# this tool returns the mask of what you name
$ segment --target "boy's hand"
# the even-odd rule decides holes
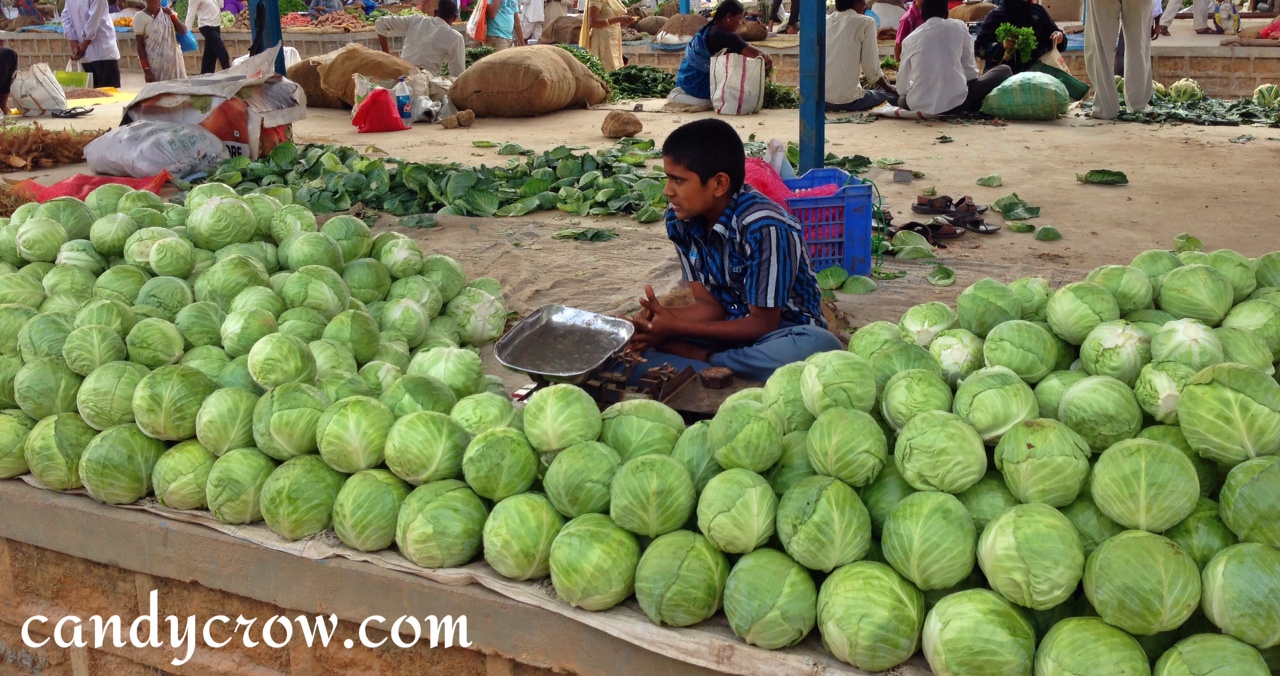
[[[649,317],[639,316],[632,319],[640,335],[636,338],[644,339],[652,345],[660,344],[674,335],[677,320],[671,310],[663,306],[658,300],[651,285],[645,285],[646,297],[639,300],[643,309]]]

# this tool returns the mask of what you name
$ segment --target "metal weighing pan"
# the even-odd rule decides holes
[[[610,359],[621,351],[633,335],[634,327],[627,320],[560,305],[546,305],[519,322],[498,341],[495,347],[495,355],[500,363],[507,368],[550,381],[581,384]]]

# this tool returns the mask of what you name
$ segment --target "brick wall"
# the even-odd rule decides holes
[[[50,633],[58,620],[72,614],[83,620],[95,614],[121,616],[126,639],[133,619],[148,610],[150,590],[158,590],[159,617],[196,615],[202,620],[214,614],[257,619],[256,628],[269,617],[285,614],[292,619],[301,613],[187,582],[153,576],[85,560],[11,540],[0,539],[0,673],[15,676],[154,676],[158,674],[251,674],[258,676],[321,674],[419,674],[428,676],[546,676],[553,673],[496,656],[460,648],[429,650],[424,644],[408,649],[393,648],[389,642],[381,649],[341,649],[343,639],[357,637],[355,624],[341,621],[331,648],[308,648],[297,637],[284,649],[246,648],[239,639],[216,651],[201,644],[188,664],[176,668],[169,663],[176,655],[167,648],[142,650],[134,648],[58,648],[51,642],[40,648],[28,648],[21,639],[21,628],[26,619],[37,614],[50,618],[44,630]],[[370,628],[367,635],[375,641],[386,638],[386,634]],[[50,637],[46,634],[34,633],[36,642]],[[169,626],[160,627],[167,641]]]
[[[6,45],[18,52],[20,68],[25,68],[35,63],[46,63],[56,70],[62,70],[70,58],[69,44],[61,35],[28,32],[6,39]],[[372,49],[379,49],[377,35],[371,30],[352,33],[312,34],[286,32],[284,36],[285,45],[297,49],[303,59],[324,54],[352,43],[359,44]],[[117,34],[121,58],[121,71],[141,73],[134,36],[130,33]],[[249,32],[227,30],[222,32],[225,44],[232,59],[248,53],[252,40]],[[199,73],[203,44],[201,39],[201,49],[184,54],[189,75]],[[392,50],[397,51],[401,48],[403,39],[397,37],[389,40]]]
[[[1215,97],[1248,97],[1259,84],[1280,82],[1280,49],[1255,48],[1249,49],[1213,48],[1220,55],[1153,55],[1153,79],[1167,85],[1181,78],[1190,77],[1200,83],[1207,95]],[[674,74],[683,56],[683,52],[657,52],[646,49],[624,50],[634,64],[655,66]],[[799,86],[799,54],[773,54],[776,82],[790,86]],[[1073,75],[1086,82],[1090,82],[1084,68],[1083,52],[1069,52],[1064,56]],[[1227,54],[1236,51],[1240,54]]]

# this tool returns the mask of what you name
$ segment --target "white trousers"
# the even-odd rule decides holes
[[[531,22],[521,17],[522,27],[523,34],[527,43],[540,43],[544,25],[544,21]]]
[[[1209,0],[1194,0],[1193,7],[1193,28],[1199,30],[1207,27],[1208,22],[1207,18],[1209,10]],[[1172,25],[1177,14],[1182,9],[1182,0],[1166,0],[1159,23],[1167,28]]]
[[[1094,89],[1092,118],[1114,119],[1119,111],[1118,94],[1114,85],[1114,59],[1120,33],[1123,29],[1125,43],[1125,95],[1128,108],[1132,113],[1149,110],[1152,93],[1150,56],[1153,0],[1086,0],[1086,35],[1085,54],[1086,70]]]

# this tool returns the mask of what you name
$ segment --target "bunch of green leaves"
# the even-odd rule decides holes
[[[1010,194],[997,200],[991,204],[991,209],[997,211],[1007,220],[1023,220],[1038,217],[1040,213],[1040,207],[1031,205],[1022,199],[1015,193]]]
[[[596,228],[586,228],[584,229],[567,229],[559,231],[553,234],[553,239],[573,240],[587,242],[598,242],[607,241],[618,237],[617,231],[612,229]]]
[[[897,59],[892,56],[886,56],[881,60],[880,65],[881,69],[888,69],[897,70],[900,64]]]
[[[509,143],[501,149],[511,156],[504,166],[475,168],[460,164],[415,163],[397,159],[371,158],[345,146],[281,144],[267,156],[251,162],[246,156],[224,161],[208,180],[227,184],[244,194],[263,186],[282,185],[293,189],[296,201],[319,213],[343,212],[358,204],[397,216],[428,213],[467,216],[519,216],[535,211],[555,209],[580,216],[627,214],[646,224],[661,219],[667,205],[663,172],[645,167],[648,162],[661,156],[653,140],[625,139],[616,146],[593,153],[579,153],[562,146],[538,155]]]
[[[1250,98],[1246,97],[1236,100],[1207,98],[1197,101],[1180,103],[1158,98],[1153,101],[1151,112],[1143,113],[1122,112],[1119,116],[1121,120],[1156,124],[1173,123],[1182,123],[1206,126],[1226,126],[1259,125],[1271,127],[1280,127],[1280,108],[1266,108],[1258,105]]]
[[[1091,170],[1083,174],[1076,174],[1077,181],[1081,183],[1101,185],[1124,185],[1129,183],[1127,177],[1123,172],[1103,169]]]
[[[607,79],[616,100],[634,99],[665,98],[675,86],[675,77],[657,67],[628,65],[607,74]]]
[[[302,0],[279,0],[278,6],[280,14],[282,17],[288,14],[308,11],[308,4]],[[185,7],[179,11],[178,7],[178,3],[175,3],[175,10],[181,18],[185,16]],[[178,0],[185,6],[187,0]]]
[[[481,47],[469,48],[465,50],[465,65],[469,68],[477,61],[496,52],[493,48],[482,46]]]
[[[801,106],[798,91],[794,88],[768,81],[765,86],[764,109],[797,109]]]
[[[1029,62],[1037,45],[1037,40],[1033,29],[1029,27],[1018,27],[1008,23],[1003,23],[997,28],[996,36],[1002,43],[1012,38],[1015,42],[1014,49],[1018,52],[1019,60],[1024,63]],[[1005,61],[1010,60],[1007,49]]]

